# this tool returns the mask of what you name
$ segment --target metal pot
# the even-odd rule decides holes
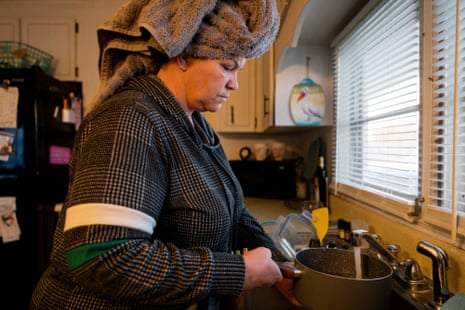
[[[294,294],[299,301],[306,309],[317,310],[335,309],[356,310],[389,309],[389,305],[391,293],[391,279],[393,271],[389,265],[375,258],[361,253],[361,277],[357,278],[353,251],[333,248],[310,248],[299,251],[296,255],[296,268],[299,274],[295,281]]]

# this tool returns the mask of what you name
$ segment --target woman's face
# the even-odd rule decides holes
[[[243,58],[231,60],[219,60],[197,59],[189,57],[187,60],[187,78],[185,83],[186,87],[185,91],[187,108],[189,110],[202,112],[206,111],[215,112],[219,110],[222,104],[226,102],[232,91],[239,88],[237,77],[239,71],[244,67],[246,60]]]

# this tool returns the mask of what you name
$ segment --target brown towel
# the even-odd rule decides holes
[[[157,69],[157,64],[150,50],[154,49],[169,57],[174,57],[184,52],[195,57],[214,59],[224,59],[241,57],[248,58],[255,58],[268,50],[275,38],[279,29],[279,16],[277,12],[275,0],[198,0],[194,1],[178,0],[129,0],[109,19],[98,29],[98,39],[100,50],[100,62],[99,66],[101,83],[100,92],[94,100],[94,104],[101,101],[113,93],[129,78],[139,73],[152,72]]]

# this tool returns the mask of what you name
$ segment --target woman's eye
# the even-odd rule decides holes
[[[225,71],[232,71],[236,70],[238,66],[237,66],[236,62],[232,61],[226,61],[222,63],[222,67],[223,67]]]

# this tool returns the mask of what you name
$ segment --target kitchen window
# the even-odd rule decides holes
[[[335,113],[336,119],[335,167],[333,174],[334,193],[373,207],[379,208],[406,220],[424,225],[432,225],[450,231],[451,239],[455,240],[457,233],[464,235],[461,219],[465,214],[465,91],[459,87],[465,76],[465,65],[459,63],[465,56],[465,30],[456,31],[456,16],[464,11],[465,0],[458,0],[462,11],[456,12],[456,2],[448,0],[393,0],[380,2],[363,17],[358,17],[359,23],[333,44]],[[463,28],[465,24],[465,16],[458,16]],[[456,49],[456,41],[461,43]]]

